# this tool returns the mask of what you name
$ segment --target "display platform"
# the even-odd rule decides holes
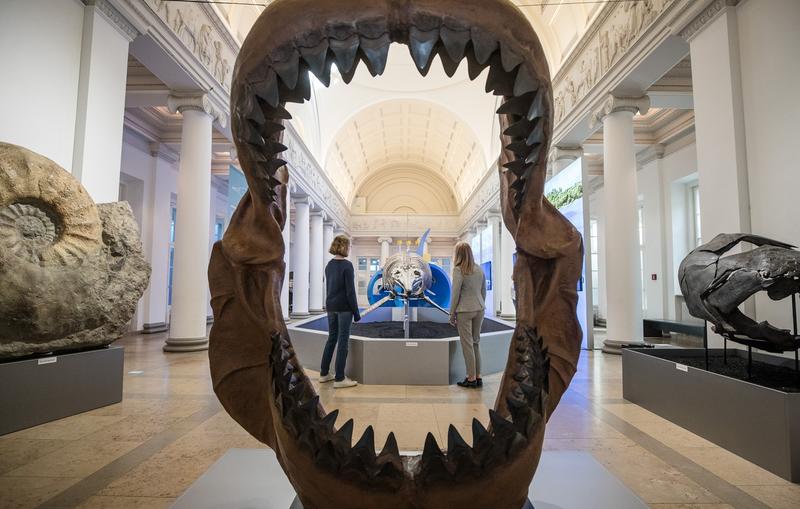
[[[398,385],[451,385],[465,378],[466,372],[460,342],[455,329],[444,323],[446,327],[452,329],[452,335],[444,337],[412,337],[408,339],[363,336],[356,334],[357,328],[352,329],[346,371],[347,376],[363,384]],[[327,316],[317,316],[288,324],[289,333],[297,355],[301,363],[308,368],[318,370],[327,336]],[[486,317],[481,335],[482,374],[496,373],[505,369],[513,326],[505,322]],[[363,326],[371,323],[388,322],[391,318],[391,308],[379,308],[365,318]],[[419,321],[446,322],[446,315],[435,309],[419,309]],[[398,323],[398,330],[402,335],[402,323]],[[435,326],[430,329],[443,329]]]
[[[623,397],[628,400],[792,482],[800,482],[800,392],[791,392],[795,387],[779,388],[780,382],[793,374],[793,360],[766,354],[753,353],[752,382],[733,377],[745,378],[735,369],[746,371],[747,351],[736,349],[727,349],[728,364],[723,363],[725,352],[721,349],[709,349],[709,371],[705,371],[705,353],[703,349],[665,348],[647,349],[623,349]],[[776,375],[765,375],[772,371]]]
[[[116,403],[122,401],[123,369],[123,347],[110,346],[97,349],[39,357],[0,363],[0,408],[4,409],[0,414],[0,435],[30,427]]]
[[[171,507],[177,509],[302,509],[302,505],[295,501],[295,492],[278,463],[273,451],[269,449],[231,449],[181,495]],[[588,453],[576,451],[545,451],[529,491],[529,497],[534,509],[647,509],[647,505],[642,501]]]

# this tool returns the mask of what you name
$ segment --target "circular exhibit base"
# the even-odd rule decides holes
[[[296,496],[289,509],[303,509],[303,506],[298,497]],[[526,500],[526,501],[525,505],[520,509],[535,509],[530,500]]]

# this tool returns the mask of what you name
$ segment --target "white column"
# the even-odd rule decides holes
[[[392,241],[393,241],[391,237],[379,237],[378,241],[380,244],[380,259],[381,267],[383,267],[387,259],[390,255],[390,249]]]
[[[148,204],[149,212],[149,248],[147,252],[148,260],[151,265],[151,276],[149,286],[144,296],[144,319],[143,332],[152,333],[166,331],[166,318],[169,263],[169,232],[171,197],[171,187],[168,174],[171,170],[167,161],[161,157],[160,144],[154,143],[150,146],[153,163],[151,178],[150,200]]]
[[[323,276],[324,274],[324,269],[327,265],[327,263],[334,257],[329,251],[334,238],[334,226],[332,222],[324,222],[323,225],[323,270]]]
[[[492,316],[500,315],[502,287],[506,282],[502,280],[501,273],[503,261],[501,251],[501,229],[505,229],[503,224],[501,215],[498,213],[491,213],[488,218],[489,227],[491,232],[492,254]]]
[[[606,244],[614,255],[606,257],[608,312],[607,321],[608,325],[604,351],[617,354],[621,345],[643,342],[640,261],[639,256],[636,166],[633,124],[633,116],[637,112],[645,113],[649,108],[649,100],[646,96],[638,98],[619,98],[610,95],[595,115],[595,121],[603,121],[604,167],[604,190],[606,221]]]
[[[181,112],[183,119],[178,185],[177,214],[175,228],[175,247],[173,267],[173,293],[169,336],[163,351],[193,351],[207,349],[207,316],[208,294],[207,269],[209,241],[209,224],[212,136],[212,112],[204,95],[186,96],[171,95],[169,99],[170,110]]]
[[[294,257],[296,265],[293,269],[293,303],[292,316],[300,318],[309,316],[309,239],[310,220],[309,213],[309,202],[307,198],[295,199],[295,224]]]
[[[323,211],[312,211],[310,217],[310,252],[309,261],[310,265],[309,270],[310,283],[309,310],[311,314],[318,314],[323,312],[323,258]]]
[[[736,9],[724,6],[722,12],[708,24],[693,32],[684,34],[689,40],[692,65],[692,79],[695,117],[697,162],[702,203],[714,206],[701,206],[701,221],[704,240],[708,241],[718,233],[750,232],[750,211],[746,145],[739,51],[739,42]]]
[[[287,196],[287,202],[286,206],[287,214],[286,221],[283,230],[283,240],[285,248],[284,260],[285,266],[285,272],[281,295],[281,307],[284,320],[288,320],[290,316],[289,303],[289,276],[291,269],[291,208],[290,204],[291,200],[291,196]]]
[[[692,24],[681,34],[689,41],[691,58],[696,137],[697,164],[701,204],[701,220],[703,241],[708,241],[719,233],[751,232],[751,225],[747,154],[747,138],[745,128],[737,14],[736,7],[723,5],[720,11],[705,18],[711,20],[704,24]],[[708,326],[709,346],[721,346],[722,340]],[[750,316],[756,316],[752,298],[744,302],[744,312]]]
[[[85,7],[76,116],[72,172],[97,203],[118,201],[129,43],[136,35],[136,30],[126,22],[107,1],[92,1]]]
[[[507,320],[516,320],[516,311],[514,303],[513,275],[514,255],[516,249],[516,245],[510,231],[505,226],[501,220],[501,280],[500,295],[501,299],[500,308],[500,317]]]

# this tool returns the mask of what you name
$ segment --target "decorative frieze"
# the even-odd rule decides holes
[[[620,2],[610,3],[605,6],[596,20],[554,78],[555,121],[558,125],[573,109],[595,86],[600,80],[626,53],[643,32],[670,6],[678,0],[644,0],[637,2]]]
[[[405,216],[397,214],[379,214],[371,213],[367,214],[354,214],[350,217],[353,234],[361,236],[379,236],[390,235],[396,237],[418,236],[430,227],[431,235],[439,237],[456,237],[460,229],[460,220],[458,215],[432,214],[418,214]]]
[[[350,216],[349,209],[324,172],[292,126],[287,124],[284,134],[283,144],[288,148],[283,155],[288,164],[290,179],[294,184],[305,192],[312,201],[323,209],[329,219],[339,225],[343,225],[346,229],[350,222]]]
[[[239,49],[238,45],[224,26],[216,13],[208,6],[200,4],[172,2],[168,0],[144,0],[147,5],[178,37],[181,41],[195,56],[226,90],[230,90],[232,67]]]

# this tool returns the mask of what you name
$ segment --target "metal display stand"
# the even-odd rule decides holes
[[[796,338],[798,334],[797,293],[791,295],[791,308],[793,328],[793,334]],[[705,319],[704,324],[703,345],[705,361],[705,370],[709,372],[709,358],[708,335],[707,327],[709,322]],[[728,355],[727,343],[729,339],[733,340],[728,333],[722,333],[723,341],[723,363],[727,366]],[[748,379],[752,378],[752,369],[753,347],[747,344],[748,359],[747,364]],[[798,377],[800,377],[800,346],[794,350],[794,369]]]

